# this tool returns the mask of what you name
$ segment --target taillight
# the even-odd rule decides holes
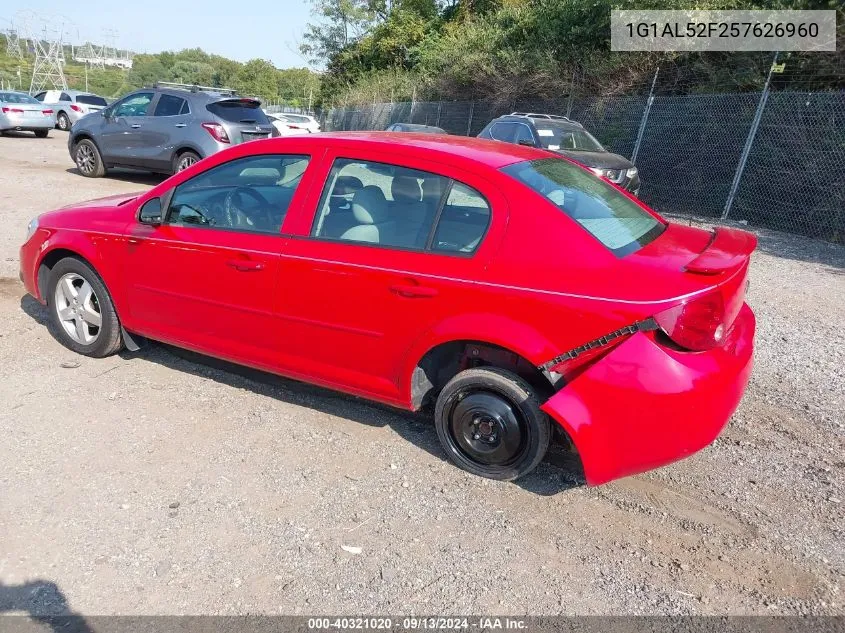
[[[70,107],[73,111],[81,113],[83,110],[80,106],[75,104],[71,104]]]
[[[701,351],[711,349],[722,344],[727,330],[725,306],[721,292],[717,290],[691,299],[683,303],[668,309],[654,316],[655,320],[665,334],[676,344],[691,351]]]
[[[291,129],[295,129],[298,130],[305,129],[300,126],[295,125],[291,124],[287,124],[287,127]]]
[[[51,109],[46,109],[41,111],[44,116],[49,116],[53,114],[53,110]]]
[[[24,111],[21,109],[5,107],[3,107],[2,110],[3,113],[7,113],[22,114]]]
[[[226,131],[222,125],[215,123],[203,123],[202,127],[208,131],[217,142],[226,143],[230,143],[230,140]]]

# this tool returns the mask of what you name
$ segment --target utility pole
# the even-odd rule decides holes
[[[88,72],[88,62],[86,61],[84,66],[85,70],[85,91],[87,92],[89,91]]]
[[[654,91],[659,72],[659,66],[656,70],[651,86],[648,99],[643,114],[635,145],[631,159],[631,162],[635,164],[639,151],[654,98]]]
[[[727,219],[737,192],[746,164],[752,146],[768,99],[771,79],[778,59],[779,50],[774,55],[767,77],[746,142],[741,155],[728,196],[721,218],[723,220]]]

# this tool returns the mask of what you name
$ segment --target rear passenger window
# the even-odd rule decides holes
[[[186,104],[185,100],[179,97],[165,94],[160,95],[159,100],[154,112],[154,116],[172,116],[179,115],[182,111]]]
[[[337,159],[329,173],[310,235],[332,240],[357,242],[410,250],[431,250],[460,253],[471,253],[476,249],[489,223],[491,210],[485,199],[474,189],[443,176],[415,169],[382,163]]]
[[[484,197],[477,191],[461,183],[454,182],[439,219],[432,244],[432,250],[462,253],[471,253],[475,251],[485,233],[490,221],[491,213],[489,205]]]

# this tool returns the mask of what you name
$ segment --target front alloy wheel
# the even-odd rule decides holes
[[[98,299],[91,286],[86,280],[76,273],[70,272],[60,278],[55,289],[54,300],[60,324],[69,337],[81,345],[91,345],[97,340],[102,324],[102,316]]]
[[[108,291],[97,273],[85,262],[74,257],[68,257],[57,262],[50,271],[45,294],[49,308],[51,320],[51,331],[62,344],[77,353],[97,358],[105,357],[118,351],[122,346],[120,324]]]

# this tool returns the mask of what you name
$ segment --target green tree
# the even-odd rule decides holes
[[[271,63],[265,60],[253,59],[242,65],[234,78],[234,88],[241,94],[261,97],[266,100],[278,96],[278,80],[277,71]]]

